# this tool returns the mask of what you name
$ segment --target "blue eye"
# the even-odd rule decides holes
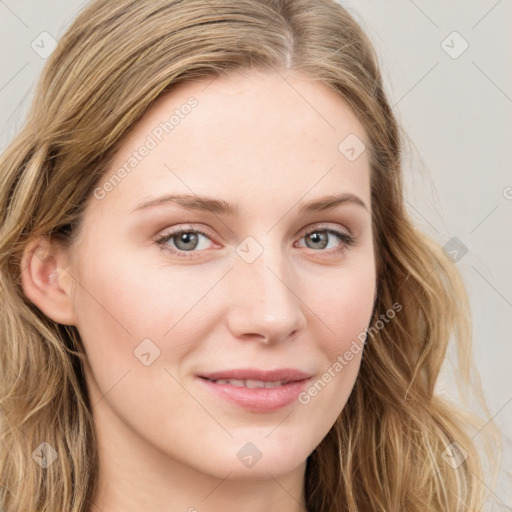
[[[162,236],[156,242],[162,249],[180,257],[193,258],[199,256],[194,253],[199,253],[205,250],[204,245],[208,246],[208,243],[201,244],[202,239],[211,240],[209,236],[203,231],[191,228],[186,228],[180,227],[180,228]],[[349,246],[355,245],[356,241],[354,237],[346,232],[329,227],[318,227],[318,226],[304,233],[300,240],[305,239],[310,245],[305,246],[316,252],[324,252],[331,255],[341,253]],[[334,247],[329,247],[330,241],[333,237],[337,238],[339,243]]]

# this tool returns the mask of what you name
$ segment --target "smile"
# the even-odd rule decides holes
[[[218,379],[214,380],[208,379],[212,382],[219,384],[228,384],[232,386],[241,387],[245,387],[253,389],[266,388],[275,388],[287,383],[289,381],[262,381],[254,380],[246,379],[248,380],[234,379]]]
[[[209,374],[197,375],[196,379],[202,387],[212,394],[232,404],[251,412],[264,413],[274,412],[288,406],[297,401],[297,397],[304,389],[311,378],[310,374],[294,369],[266,370],[250,369],[237,369],[217,372]]]

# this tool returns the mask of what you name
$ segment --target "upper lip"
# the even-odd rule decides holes
[[[285,368],[270,370],[266,370],[254,368],[241,368],[237,369],[224,370],[208,373],[202,373],[197,376],[213,380],[223,379],[252,380],[267,382],[285,381],[289,382],[294,381],[300,381],[311,378],[311,375],[297,369],[291,368]]]

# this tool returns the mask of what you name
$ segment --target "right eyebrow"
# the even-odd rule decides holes
[[[173,194],[166,194],[166,195],[150,199],[142,203],[132,210],[132,213],[136,211],[143,210],[154,206],[171,203],[187,209],[192,209],[205,211],[219,214],[232,215],[234,216],[239,214],[239,209],[237,204],[233,205],[223,200],[189,194],[183,194],[179,195]]]

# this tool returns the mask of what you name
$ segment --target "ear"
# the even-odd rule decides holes
[[[39,237],[28,243],[24,251],[21,263],[21,278],[22,286],[25,296],[34,304],[48,317],[55,322],[66,325],[76,325],[76,317],[73,307],[71,292],[73,281],[71,276],[66,270],[69,260],[69,254],[65,247],[47,237]]]

